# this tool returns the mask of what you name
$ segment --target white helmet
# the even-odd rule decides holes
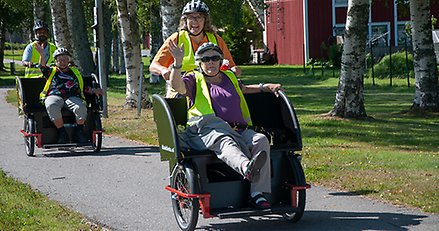
[[[71,55],[69,51],[65,48],[58,48],[58,50],[57,48],[53,54],[54,59],[55,58],[60,55],[67,55],[71,57]]]
[[[209,7],[203,2],[199,0],[192,0],[186,4],[182,11],[182,16],[183,14],[196,13],[202,13],[209,14]]]

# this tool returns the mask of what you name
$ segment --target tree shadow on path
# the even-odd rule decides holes
[[[281,216],[275,215],[263,217],[256,217],[246,218],[239,221],[234,220],[234,222],[225,224],[223,223],[219,224],[212,223],[206,226],[201,227],[197,230],[209,230],[213,231],[226,230],[237,230],[241,231],[260,230],[269,230],[273,231],[282,230],[296,230],[319,231],[323,230],[327,231],[336,230],[350,231],[373,230],[395,230],[399,231],[408,230],[414,226],[420,225],[428,216],[424,215],[416,215],[399,213],[379,212],[354,212],[332,211],[305,211],[304,217],[299,222],[294,224],[283,219]],[[434,227],[434,225],[429,227]]]

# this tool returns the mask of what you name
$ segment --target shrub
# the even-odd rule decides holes
[[[392,54],[392,77],[401,78],[406,78],[406,62],[405,51]],[[374,65],[374,76],[377,78],[389,78],[390,55],[385,55],[379,62]],[[413,55],[410,52],[408,55],[408,69],[410,77],[414,77]],[[372,77],[372,69],[369,67],[368,72],[366,77]]]
[[[340,68],[341,66],[341,60],[343,48],[343,45],[341,44],[333,44],[329,46],[328,50],[328,54],[329,62],[336,67]]]

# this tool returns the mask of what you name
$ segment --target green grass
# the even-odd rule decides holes
[[[361,120],[333,118],[323,115],[332,109],[339,78],[332,78],[332,70],[325,70],[323,78],[319,69],[315,69],[314,76],[309,69],[304,75],[302,67],[280,66],[243,66],[243,74],[240,78],[247,84],[274,82],[282,83],[297,112],[301,128],[304,148],[300,153],[304,156],[302,161],[308,182],[317,185],[325,186],[406,206],[419,208],[427,212],[439,213],[439,151],[439,113],[421,114],[408,113],[414,96],[414,79],[410,79],[412,86],[408,88],[406,79],[394,79],[391,88],[388,79],[375,79],[375,86],[370,78],[365,78],[365,107],[369,118]],[[109,115],[103,122],[107,134],[113,134],[154,145],[158,145],[155,125],[152,118],[152,109],[142,110],[141,116],[137,116],[137,111],[123,108],[125,97],[125,77],[120,75],[112,75],[109,81],[108,93]],[[149,93],[164,93],[164,81],[156,85],[145,84]],[[11,93],[11,101],[16,93]],[[335,75],[340,75],[336,70]]]
[[[6,176],[4,172],[0,171],[0,230],[85,230],[90,230],[90,225],[86,223],[86,219],[80,214],[64,207],[54,201],[47,199],[47,197],[40,193],[31,189],[28,185],[19,182],[11,178]]]

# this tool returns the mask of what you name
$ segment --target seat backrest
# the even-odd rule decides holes
[[[46,78],[21,78],[17,77],[17,89],[19,92],[19,96],[21,99],[21,103],[24,111],[25,113],[27,109],[32,108],[37,108],[42,107],[42,106],[40,98],[40,94],[42,91],[46,82]]]
[[[180,148],[177,130],[177,125],[186,125],[186,98],[165,99],[161,96],[157,94],[153,94],[153,109],[154,120],[156,124],[159,142],[159,148],[162,161],[166,160],[170,161],[174,161],[182,158]]]
[[[278,97],[271,93],[267,93],[245,94],[246,101],[248,105],[253,124],[256,130],[260,128],[259,132],[263,132],[269,137],[271,137],[273,148],[282,149],[288,149],[297,151],[302,149],[302,142],[300,128],[296,114],[293,106],[286,95],[282,92],[280,92]]]

